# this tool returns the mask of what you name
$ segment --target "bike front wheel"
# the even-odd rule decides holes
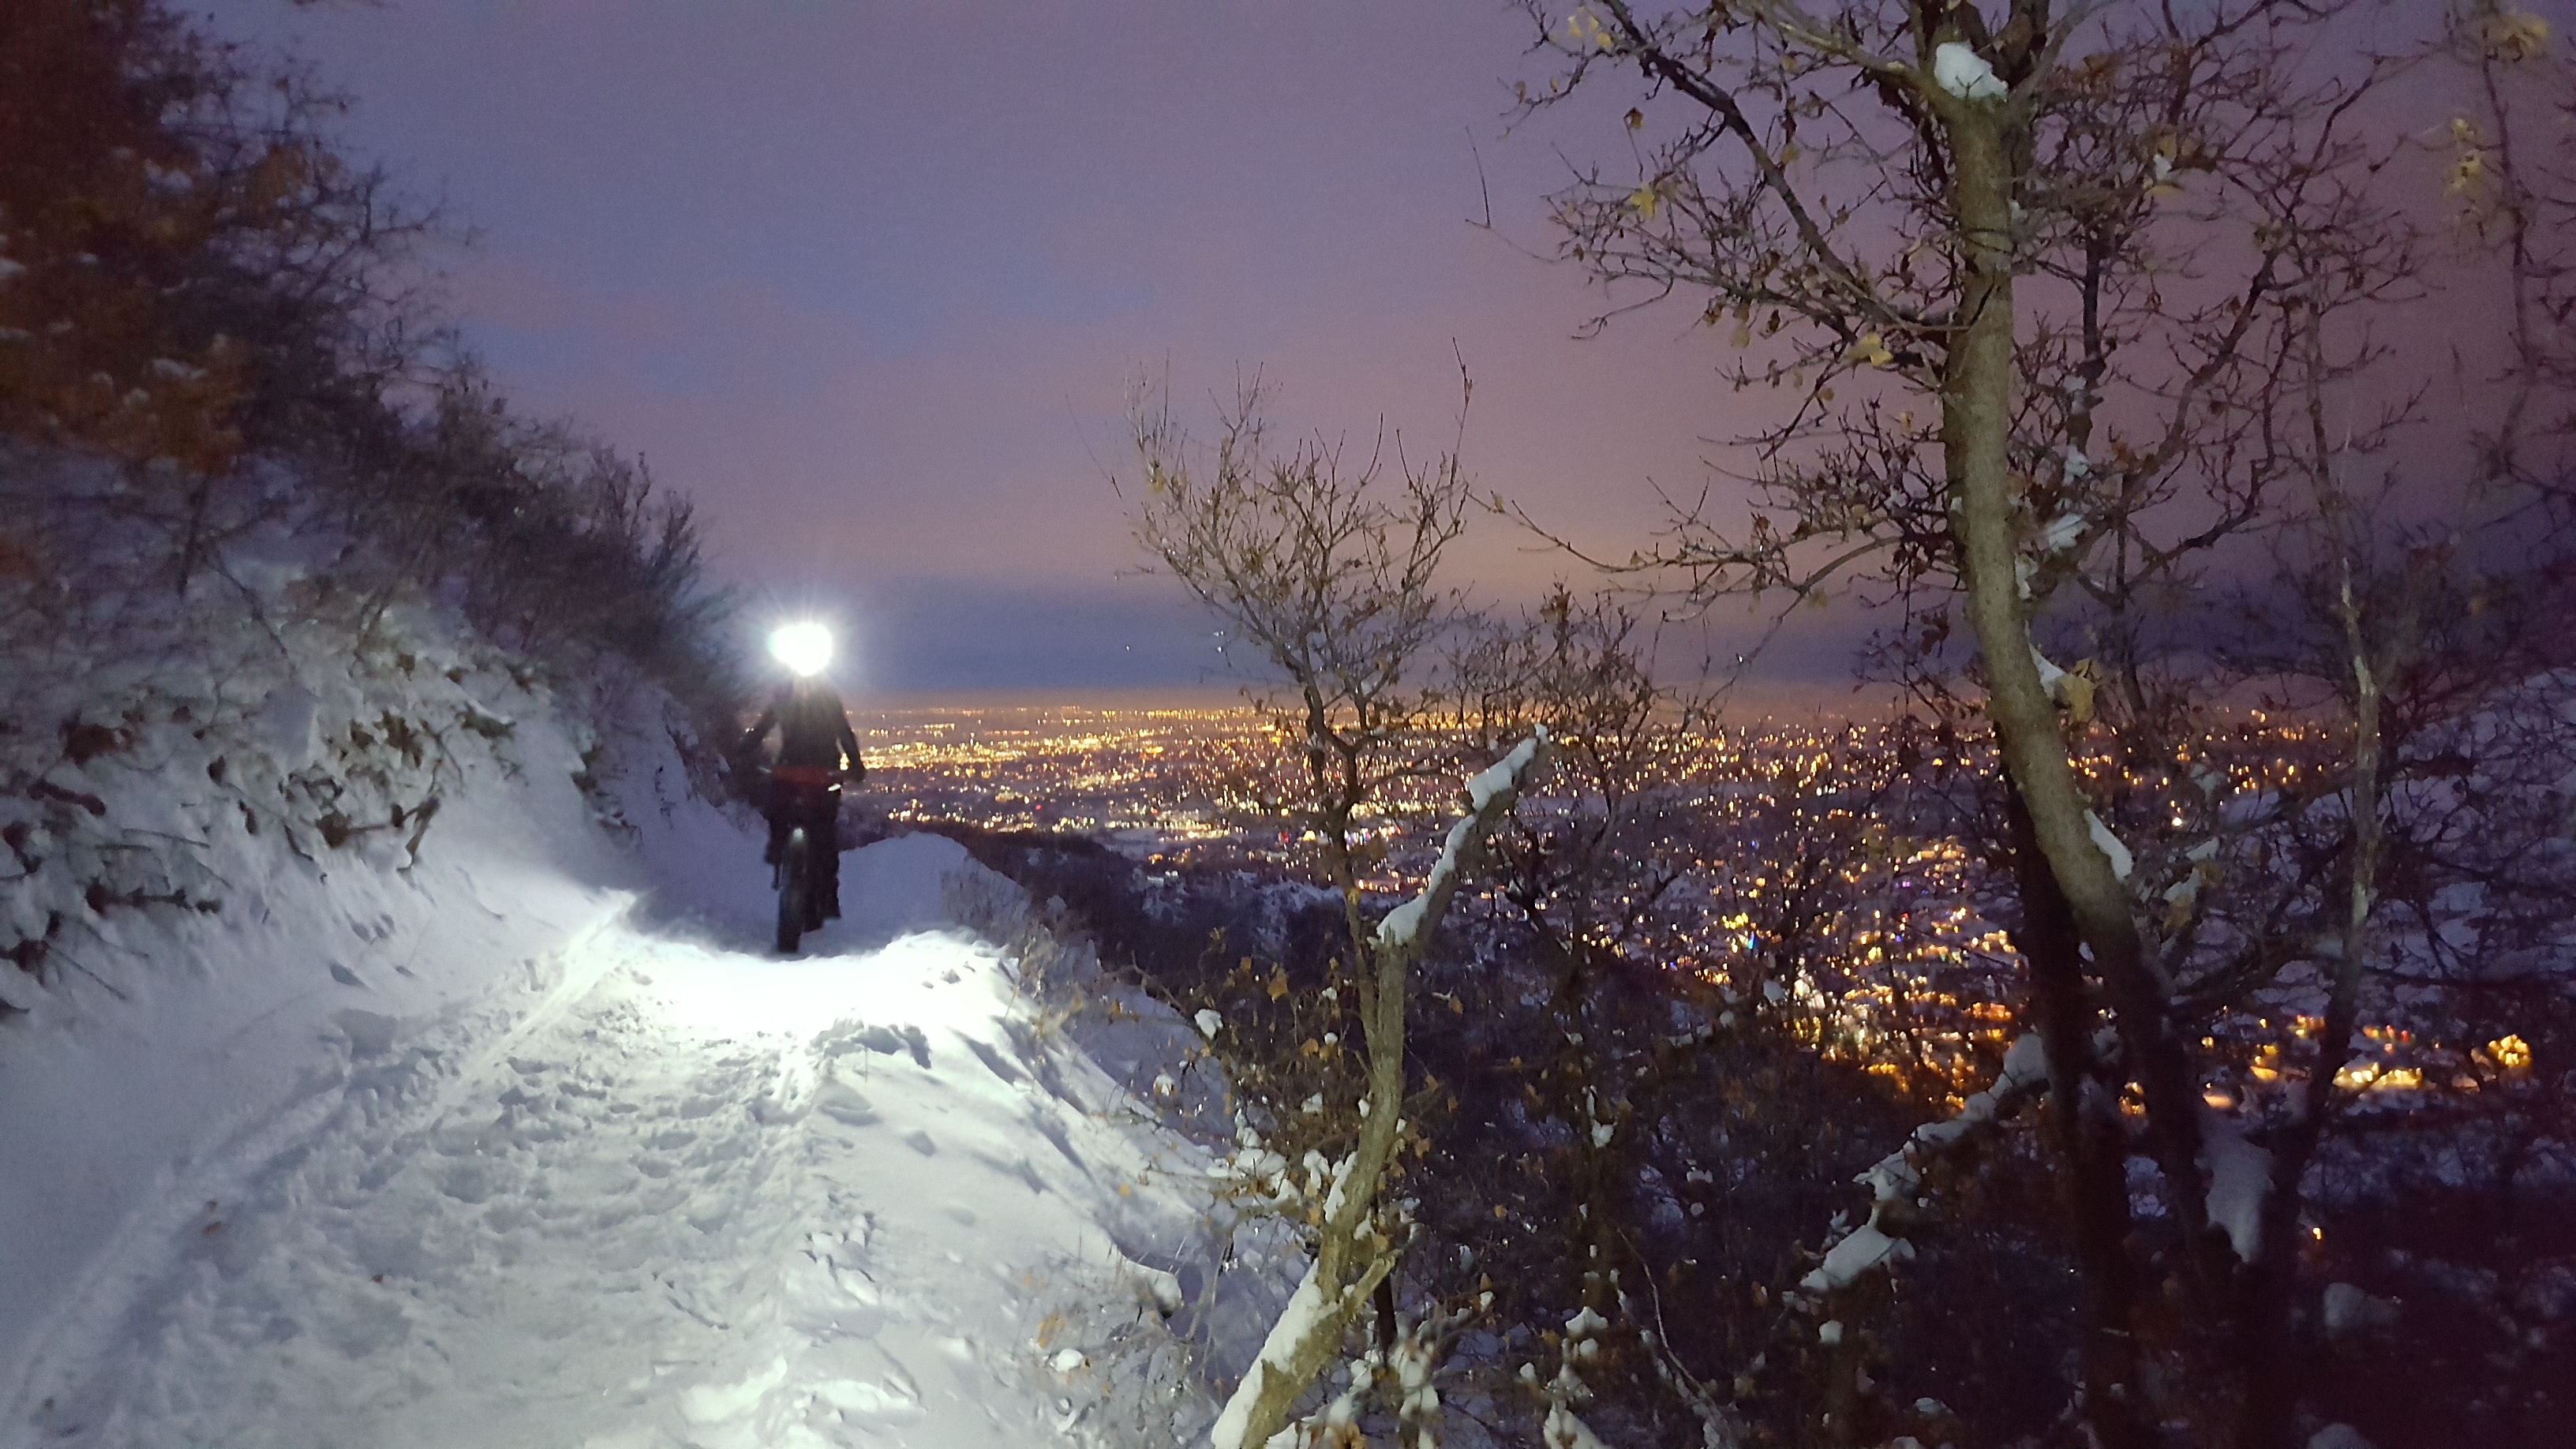
[[[783,850],[778,872],[779,893],[775,948],[783,955],[796,952],[800,936],[806,930],[810,892],[809,844],[805,829],[799,828],[791,832]]]

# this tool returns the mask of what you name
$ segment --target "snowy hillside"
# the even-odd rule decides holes
[[[1184,1335],[1258,1341],[1260,1279],[1215,1281],[1202,1156],[1127,1090],[1169,1074],[1202,1099],[1192,1028],[1143,1002],[1069,1022],[1061,990],[1088,962],[1060,956],[1056,1004],[1019,976],[1045,942],[1020,891],[936,836],[898,836],[846,857],[849,912],[792,961],[767,952],[768,879],[743,824],[672,791],[670,758],[586,768],[569,732],[532,707],[487,752],[459,751],[435,826],[417,846],[297,854],[278,834],[218,833],[188,814],[204,764],[99,780],[123,821],[150,807],[226,843],[203,861],[227,886],[222,910],[124,909],[96,919],[115,964],[96,978],[56,971],[0,1029],[0,1445],[957,1445],[1166,1441],[1213,1416]],[[602,828],[621,788],[628,827]]]
[[[787,962],[760,956],[756,910],[655,918],[630,891],[579,891],[562,879],[511,881],[499,915],[468,885],[449,913],[496,969],[433,1010],[335,982],[279,1006],[307,1029],[258,1033],[288,1094],[224,1128],[221,1142],[154,1165],[149,1191],[72,1287],[11,1251],[9,1299],[54,1298],[36,1320],[1,1441],[87,1444],[971,1445],[1055,1442],[1099,1411],[1110,1368],[1190,1409],[1177,1357],[1119,1347],[1181,1305],[1178,1279],[1134,1261],[1186,1262],[1203,1212],[1189,1148],[1151,1127],[1123,1091],[1065,1039],[1042,1030],[1000,950],[944,922],[940,903],[981,872],[950,841],[891,839],[849,857],[853,919],[825,932],[821,954]],[[178,1043],[74,1041],[45,1054],[47,1071],[9,1073],[8,1094],[69,1068],[224,1058],[243,1028],[227,1019]],[[199,1096],[176,1067],[52,1143],[59,1154],[148,1155],[108,1113]],[[707,839],[706,878],[741,886],[744,838]],[[13,1200],[42,1173],[13,1140],[5,1169]]]

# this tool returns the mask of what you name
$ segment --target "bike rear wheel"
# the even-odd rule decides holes
[[[778,869],[779,898],[776,932],[776,949],[782,954],[794,953],[807,924],[810,889],[809,845],[806,831],[800,827],[791,832],[784,847]]]

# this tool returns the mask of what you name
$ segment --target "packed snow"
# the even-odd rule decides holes
[[[1215,1415],[1204,1376],[1233,1352],[1238,1370],[1302,1263],[1223,1277],[1204,1153],[1132,1082],[1208,1075],[1193,1024],[1140,1000],[1113,1025],[1078,1026],[1042,999],[1011,921],[1026,899],[942,837],[900,835],[844,857],[845,919],[791,960],[767,952],[768,881],[753,835],[700,802],[666,802],[635,852],[615,848],[568,789],[473,792],[448,808],[411,870],[334,863],[327,884],[281,868],[250,907],[128,935],[163,954],[126,998],[56,989],[0,1031],[0,1303],[0,1445],[752,1446],[1053,1444],[1196,1435]],[[266,723],[285,754],[313,734],[308,704],[281,693]]]

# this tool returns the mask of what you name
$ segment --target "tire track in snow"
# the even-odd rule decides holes
[[[344,1078],[259,1134],[234,1186],[134,1255],[122,1325],[87,1339],[77,1367],[50,1370],[21,1429],[68,1445],[561,1445],[571,1449],[899,1444],[924,1447],[1060,1443],[1100,1385],[1065,1360],[1042,1365],[1039,1346],[1100,1339],[1094,1317],[1149,1318],[1158,1291],[1115,1240],[1186,1242],[1204,1204],[1180,1189],[1136,1186],[1149,1160],[1188,1153],[1110,1119],[1118,1089],[1062,1044],[1031,1046],[997,953],[954,934],[909,934],[865,955],[780,962],[639,933],[620,919],[565,952],[560,980],[516,1022],[469,1042],[441,1033],[352,1055]],[[1178,1352],[1157,1360],[1179,1399]]]
[[[351,1037],[347,1052],[319,1059],[304,1069],[282,1096],[253,1110],[227,1114],[210,1127],[208,1146],[161,1176],[150,1200],[135,1209],[68,1298],[68,1311],[46,1326],[48,1345],[30,1359],[17,1392],[21,1416],[50,1427],[59,1417],[47,1411],[62,1402],[43,1387],[77,1371],[66,1361],[131,1329],[127,1321],[158,1313],[188,1233],[220,1232],[222,1204],[240,1202],[274,1163],[295,1156],[354,1109],[380,1121],[389,1114],[435,1114],[470,1079],[481,1058],[506,1050],[508,1042],[537,1028],[594,987],[605,964],[585,948],[632,908],[631,895],[611,896],[609,907],[561,948],[520,963],[531,975],[532,1001],[503,990],[479,1005],[456,1008],[436,1019],[393,1061],[374,1061],[381,1047]],[[471,1045],[487,1034],[498,1038],[485,1049]],[[343,1019],[370,1017],[359,1011],[340,1013]]]

